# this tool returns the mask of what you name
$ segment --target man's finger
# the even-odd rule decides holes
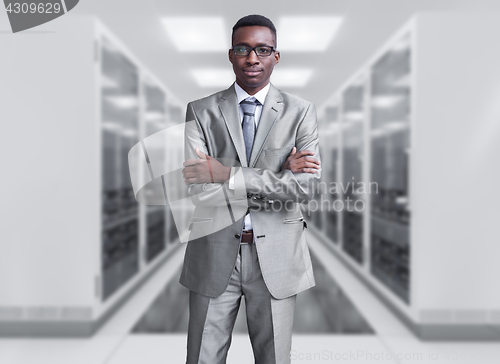
[[[184,178],[189,177],[195,177],[199,176],[200,172],[198,171],[194,168],[185,168],[182,173]]]
[[[199,175],[197,173],[193,171],[189,171],[189,172],[184,173],[184,178],[195,178]]]
[[[188,166],[184,168],[183,167],[182,173],[184,174],[190,172],[192,172],[196,170],[196,166]]]
[[[302,173],[316,173],[316,169],[304,168],[302,168]]]
[[[318,165],[313,163],[302,161],[297,162],[297,160],[294,164],[294,168],[300,170],[304,168],[311,168],[318,169],[321,167]]]
[[[289,155],[291,156],[295,154],[296,153],[296,149],[295,145],[292,149],[292,150]]]
[[[322,163],[315,158],[310,156],[303,156],[302,159],[308,162],[318,164],[318,165]]]
[[[184,182],[186,183],[184,184],[192,184],[196,182],[196,178],[190,177],[192,178],[186,178]]]
[[[184,166],[186,167],[195,165],[203,161],[199,159],[189,159],[187,160],[183,163],[183,167]]]
[[[308,162],[304,162],[299,164],[298,163],[299,168],[312,168],[319,169],[320,167],[319,165],[312,163]]]
[[[297,152],[295,155],[295,157],[299,158],[306,155],[312,155],[316,154],[312,151],[308,150],[304,150]]]
[[[198,156],[202,159],[207,159],[207,155],[206,154],[202,152],[196,147],[195,150]]]

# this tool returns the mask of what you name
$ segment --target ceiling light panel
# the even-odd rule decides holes
[[[136,97],[134,96],[108,96],[107,95],[106,100],[110,102],[116,107],[122,109],[127,109],[134,108],[138,106],[138,101]]]
[[[163,17],[162,22],[168,34],[178,51],[183,52],[216,52],[225,51],[229,50],[227,29],[225,27],[224,22],[222,17]]]
[[[330,44],[341,25],[343,18],[334,16],[287,16],[281,18],[279,22],[278,45],[278,50],[283,51],[309,52],[310,51],[325,51]]]
[[[235,81],[235,76],[232,69],[195,69],[191,71],[192,75],[199,87],[209,88],[210,87],[220,87],[227,88]]]

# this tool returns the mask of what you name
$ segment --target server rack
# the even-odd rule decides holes
[[[337,101],[334,105],[326,109],[326,120],[330,123],[328,131],[325,135],[327,138],[326,143],[324,153],[327,159],[325,172],[327,177],[325,186],[328,190],[327,198],[330,202],[329,207],[323,214],[327,221],[325,230],[328,236],[332,239],[334,243],[338,243],[340,235],[340,204],[341,202],[340,197],[342,191],[338,183],[338,170],[340,151],[340,109]]]
[[[410,246],[409,241],[410,235],[409,187],[408,183],[410,140],[410,121],[411,115],[410,102],[411,92],[409,82],[411,74],[411,34],[407,34],[377,60],[371,68],[370,141],[370,182],[375,182],[378,190],[371,194],[371,213],[370,217],[371,231],[370,239],[371,251],[371,273],[406,302],[409,302]]]
[[[343,250],[360,264],[362,264],[365,258],[363,254],[363,233],[364,203],[362,194],[360,193],[361,183],[363,183],[362,168],[362,162],[364,147],[364,131],[363,127],[365,120],[365,82],[364,77],[357,80],[343,91],[342,96],[342,101],[343,109],[341,126],[342,152],[342,177],[341,182],[343,200],[342,217],[342,236],[341,238]]]
[[[333,99],[324,108],[329,120],[323,127],[322,134],[338,136],[338,141],[326,145],[324,154],[332,157],[325,165],[325,174],[329,179],[328,183],[337,185],[336,194],[331,194],[331,200],[339,200],[338,209],[333,208],[324,214],[328,222],[321,231],[363,270],[367,270],[384,286],[405,303],[409,304],[410,280],[410,243],[409,180],[409,163],[411,120],[410,70],[412,35],[411,28],[408,24],[404,31],[392,40],[376,58],[350,78],[334,95]]]
[[[500,49],[491,46],[495,41],[493,29],[500,32],[500,26],[493,16],[485,14],[465,14],[425,13],[415,15],[404,24],[318,109],[318,113],[326,114],[326,110],[338,106],[341,123],[339,155],[334,155],[337,148],[323,145],[322,154],[338,158],[339,164],[329,162],[323,165],[325,175],[335,182],[364,181],[365,191],[358,197],[366,203],[366,209],[358,215],[345,211],[338,215],[340,228],[338,239],[333,238],[336,220],[326,218],[322,228],[315,231],[332,250],[397,313],[419,337],[426,339],[481,338],[498,340],[499,316],[500,293],[488,288],[497,284],[491,279],[493,272],[498,275],[498,265],[491,255],[500,253],[498,245],[493,244],[497,235],[494,226],[485,222],[500,218],[498,194],[485,193],[488,189],[495,190],[500,180],[500,170],[490,167],[496,164],[495,154],[500,153],[500,144],[494,141],[496,133],[491,126],[496,125],[499,115],[496,98],[500,76]],[[354,124],[349,112],[364,112],[360,126],[349,128]],[[335,122],[321,124],[320,136],[326,135]],[[355,91],[361,77],[363,91]],[[365,96],[363,109],[360,99]]]
[[[15,159],[7,158],[8,153],[1,153],[4,167],[20,176],[20,181],[2,187],[10,190],[3,204],[8,214],[2,214],[2,229],[4,233],[1,256],[16,260],[16,266],[3,264],[0,280],[0,335],[89,336],[111,315],[137,286],[162,264],[178,244],[173,218],[167,207],[139,205],[134,197],[127,156],[130,148],[152,132],[182,122],[182,104],[101,21],[92,16],[70,15],[40,26],[40,30],[49,30],[52,36],[4,37],[0,46],[7,51],[1,57],[1,98],[7,102],[0,110],[0,119],[8,120],[13,137],[6,140],[3,146],[9,151],[18,150]],[[17,195],[30,202],[30,208],[22,211],[24,219],[19,219],[19,201]],[[34,174],[36,182],[27,189],[22,180],[31,180],[26,171]],[[22,289],[13,286],[11,277],[19,277]],[[19,136],[26,147],[19,148]]]
[[[101,78],[106,81],[101,83],[102,152],[102,297],[104,301],[139,271],[139,205],[135,200],[131,182],[127,156],[129,149],[139,141],[139,124],[140,120],[139,97],[140,77],[138,68],[104,36],[100,42],[101,50]]]
[[[161,252],[165,250],[167,242],[167,234],[169,226],[169,220],[168,215],[169,209],[168,204],[164,206],[158,206],[146,205],[146,212],[145,214],[147,227],[145,232],[146,238],[144,257],[145,262],[148,263],[158,256]],[[166,95],[162,88],[156,84],[151,80],[144,78],[143,83],[144,106],[145,118],[145,129],[144,136],[145,138],[167,128],[168,124],[167,120]]]

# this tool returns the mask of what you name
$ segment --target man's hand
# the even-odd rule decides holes
[[[224,182],[229,180],[231,167],[224,166],[214,158],[201,152],[198,148],[195,148],[196,153],[202,159],[189,159],[183,163],[184,167],[182,171],[186,184],[201,183],[207,183]]]
[[[304,150],[296,152],[296,147],[293,148],[289,155],[282,165],[281,170],[288,169],[295,173],[315,173],[320,167],[320,161],[313,157],[314,151]]]

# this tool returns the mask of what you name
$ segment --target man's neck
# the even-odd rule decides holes
[[[248,95],[254,95],[264,88],[269,84],[269,80],[264,84],[260,85],[256,87],[248,87],[244,85],[240,84],[240,81],[239,83],[237,79],[236,82]]]

